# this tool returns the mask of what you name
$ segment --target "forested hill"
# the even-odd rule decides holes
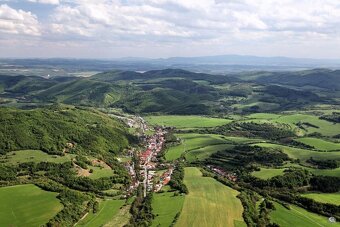
[[[128,146],[133,137],[126,131],[126,127],[121,123],[96,110],[67,106],[55,105],[50,107],[46,107],[41,109],[25,110],[6,108],[0,108],[0,149],[1,153],[5,153],[9,151],[31,149],[44,151],[53,154],[60,154],[71,151],[75,153],[86,154],[102,154],[107,152],[118,153]]]
[[[327,89],[340,90],[340,70],[316,69],[315,70],[311,70],[296,72],[283,72],[271,73],[271,75],[263,76],[260,77],[255,80],[257,82],[269,84],[274,84],[288,85],[302,87],[307,86],[311,86],[323,88]]]
[[[247,113],[252,112],[272,112],[300,108],[316,104],[336,104],[339,97],[340,92],[333,92],[340,84],[338,71],[324,70],[315,70],[296,72],[260,72],[251,74],[252,79],[246,78],[241,75],[233,74],[233,76],[225,75],[215,75],[191,72],[179,69],[166,69],[162,70],[155,70],[142,73],[130,71],[121,71],[115,70],[97,74],[90,77],[60,77],[47,79],[41,77],[9,76],[0,76],[0,105],[24,105],[28,103],[40,104],[59,103],[91,107],[117,107],[131,113],[196,114],[216,114],[223,112]]]

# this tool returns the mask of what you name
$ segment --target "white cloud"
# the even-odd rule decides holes
[[[47,7],[50,11],[41,18],[37,11],[39,7],[34,12],[38,14],[40,19],[38,23],[36,15],[17,9],[11,9],[19,14],[28,13],[30,20],[5,20],[0,18],[0,31],[9,33],[24,34],[34,33],[41,34],[41,42],[70,45],[76,48],[86,46],[90,49],[101,49],[106,52],[105,46],[134,50],[138,48],[141,53],[152,49],[164,53],[171,53],[185,51],[189,55],[201,51],[204,55],[211,50],[211,54],[233,52],[237,54],[237,50],[255,50],[250,54],[262,54],[262,50],[269,50],[274,46],[273,55],[283,53],[300,51],[302,53],[309,48],[309,53],[314,49],[324,49],[325,56],[330,44],[335,46],[332,51],[340,47],[340,0],[212,0],[27,0],[41,3],[54,4]]]
[[[29,2],[33,2],[37,3],[46,4],[58,5],[60,3],[59,0],[28,0]]]
[[[17,34],[22,34],[26,35],[37,36],[41,34],[40,32],[39,25],[38,21],[36,16],[30,12],[28,12],[21,10],[17,10],[10,7],[6,4],[2,4],[1,6],[0,4],[0,32],[2,33]]]

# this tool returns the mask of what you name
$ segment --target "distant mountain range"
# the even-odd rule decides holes
[[[161,58],[157,59],[128,57],[112,59],[65,59],[61,58],[51,59],[0,59],[0,73],[4,70],[27,68],[39,68],[60,69],[68,71],[106,71],[114,69],[128,71],[141,71],[158,70],[166,68],[178,68],[195,72],[211,73],[216,74],[223,74],[229,72],[254,71],[274,71],[301,70],[317,68],[321,68],[340,69],[340,59],[323,59],[301,58],[275,57],[264,57],[241,55],[220,55],[216,56],[182,57]]]

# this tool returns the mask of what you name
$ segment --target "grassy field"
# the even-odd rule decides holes
[[[208,146],[228,143],[228,141],[224,139],[224,137],[219,135],[207,134],[198,134],[190,133],[186,134],[177,134],[176,136],[182,139],[182,143],[176,146],[172,147],[166,152],[165,156],[167,160],[174,160],[178,158],[184,153],[191,150],[196,149],[202,148]]]
[[[340,162],[340,152],[323,152],[313,151],[305,149],[295,148],[276,144],[266,143],[257,143],[259,144],[254,144],[256,145],[264,147],[268,147],[279,148],[291,158],[295,159],[299,159],[304,163],[308,158],[312,157],[319,160],[326,160],[330,159],[339,160]]]
[[[277,114],[273,114],[260,113],[256,114],[251,114],[246,117],[251,120],[257,122],[275,122],[289,125],[292,130],[300,131],[304,134],[307,134],[315,132],[321,133],[325,136],[333,136],[339,134],[340,124],[334,124],[325,120],[319,119],[319,117],[314,115],[308,114],[299,114],[301,113],[293,114],[283,114],[281,115]],[[304,125],[305,130],[297,129],[299,128],[295,125],[300,122],[301,123],[309,123],[317,127],[312,127]]]
[[[76,226],[82,226],[86,227],[99,226],[103,226],[113,220],[115,215],[119,213],[120,209],[125,202],[124,200],[105,200],[100,202],[99,209],[97,213],[93,214],[93,212],[89,212],[89,213],[83,220],[79,222]]]
[[[270,168],[261,168],[261,170],[259,171],[252,172],[252,175],[261,179],[265,179],[263,180],[269,179],[275,176],[282,175],[284,174],[284,168],[280,169]]]
[[[288,226],[295,227],[326,227],[330,226],[334,227],[336,226],[340,226],[340,224],[336,223],[337,224],[333,224],[329,222],[327,217],[321,216],[320,215],[309,212],[306,210],[296,206],[292,205],[290,205],[291,209],[289,210],[277,203],[275,203],[276,210],[271,212],[270,214],[271,220],[272,221],[278,224],[283,227],[290,227]]]
[[[19,150],[21,151],[16,151],[10,152],[5,155],[0,156],[0,160],[13,164],[16,164],[26,162],[41,162],[43,161],[48,162],[61,163],[66,162],[71,160],[71,159],[74,155],[69,154],[64,156],[52,155],[50,155],[46,153],[39,150]]]
[[[40,226],[46,223],[53,217],[62,209],[62,205],[56,197],[58,193],[44,191],[36,186],[31,184],[22,185],[7,187],[0,188],[0,226],[18,226],[33,227]]]
[[[313,199],[316,201],[324,203],[328,203],[333,204],[340,206],[340,193],[308,193],[306,194],[302,194],[303,197],[305,197]]]
[[[331,141],[326,141],[321,139],[308,137],[304,137],[306,138],[301,138],[295,139],[298,141],[303,143],[314,147],[319,150],[324,151],[340,150],[340,145],[339,143],[329,142]],[[339,131],[340,133],[340,129],[339,127]]]
[[[226,226],[231,227],[236,225],[239,226],[247,226],[243,221],[242,215],[243,209],[241,202],[236,197],[239,192],[225,186],[212,178],[206,177],[202,177],[202,174],[198,168],[193,167],[189,167],[185,169],[185,173],[184,182],[187,186],[189,190],[189,194],[185,196],[185,198],[182,211],[178,220],[175,226],[181,227],[194,226],[202,227],[205,226],[209,227],[212,226],[216,227],[221,226]]]
[[[191,150],[187,152],[186,151],[185,157],[187,161],[191,162],[195,161],[199,161],[203,160],[207,158],[212,154],[217,152],[218,151],[222,151],[233,146],[234,145],[228,144],[217,144],[219,145],[215,145],[207,146],[202,148]]]
[[[97,167],[91,166],[89,166],[89,169],[93,169],[93,173],[90,174],[89,178],[96,179],[104,177],[108,177],[113,176],[113,171],[110,169]]]
[[[154,125],[159,125],[170,126],[178,128],[198,128],[209,127],[213,127],[230,123],[232,121],[228,119],[216,118],[207,117],[195,116],[185,116],[167,115],[163,115],[161,116],[149,116],[144,118],[151,124]]]
[[[152,223],[152,226],[170,226],[174,219],[176,215],[176,214],[180,212],[182,208],[184,200],[184,196],[173,196],[174,192],[166,192],[162,193],[155,193],[153,197],[152,204],[153,212],[156,216]]]

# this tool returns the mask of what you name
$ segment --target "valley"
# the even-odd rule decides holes
[[[338,92],[330,96],[326,89],[339,89],[330,84],[323,84],[320,88],[303,87],[307,77],[314,77],[318,70],[302,72],[303,76],[287,72],[302,80],[294,86],[291,81],[279,82],[277,73],[247,77],[243,74],[215,75],[171,69],[149,71],[144,73],[117,70],[99,73],[89,77],[54,77],[47,79],[42,77],[10,75],[0,77],[0,125],[0,194],[18,197],[18,204],[12,204],[15,211],[32,212],[34,221],[23,215],[9,214],[0,209],[0,225],[29,226],[43,225],[48,226],[218,226],[252,227],[303,226],[339,226],[339,222],[331,223],[330,217],[340,221],[339,193],[340,165],[340,124],[337,117],[340,110]],[[337,76],[339,71],[325,71],[329,80]],[[29,209],[37,202],[47,209]],[[20,199],[24,190],[29,190],[24,200]],[[9,204],[5,197],[2,204]]]

